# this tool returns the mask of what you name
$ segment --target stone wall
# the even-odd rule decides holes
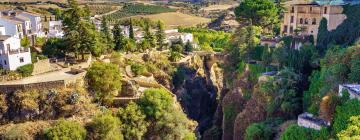
[[[40,89],[42,90],[56,88],[63,87],[65,86],[65,82],[64,80],[61,80],[57,81],[53,81],[37,83],[26,84],[12,85],[0,85],[0,91],[4,92],[5,93],[13,92],[17,90],[23,90],[36,89]]]
[[[49,59],[45,59],[43,60],[39,60],[35,63],[32,65],[34,65],[34,69],[32,75],[35,75],[48,72],[57,70],[58,69],[52,66],[51,65]]]

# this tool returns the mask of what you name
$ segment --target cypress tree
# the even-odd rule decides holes
[[[317,43],[317,47],[320,53],[324,53],[326,48],[328,44],[328,36],[329,32],[327,26],[327,20],[326,18],[322,18],[322,20],[320,22],[319,29],[318,27]]]
[[[129,38],[134,40],[135,39],[134,34],[132,22],[131,17],[130,19],[129,32]]]

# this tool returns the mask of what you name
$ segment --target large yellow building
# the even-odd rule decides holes
[[[293,0],[285,4],[286,12],[284,13],[284,17],[281,28],[282,35],[297,35],[306,36],[313,35],[315,40],[316,40],[319,25],[322,18],[326,18],[328,22],[328,29],[329,31],[334,29],[344,21],[347,17],[343,14],[343,7],[342,7],[345,3],[337,1],[330,0],[326,0],[326,2],[322,1],[311,1],[297,0]]]

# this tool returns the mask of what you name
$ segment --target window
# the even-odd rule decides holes
[[[7,65],[7,61],[5,59],[4,61],[4,65]]]
[[[313,9],[311,8],[313,7],[310,7],[310,11],[311,13]]]
[[[308,24],[308,19],[306,17],[305,20],[304,24]]]
[[[293,28],[294,27],[290,26],[290,31],[291,35],[293,32]]]
[[[283,33],[286,33],[288,29],[288,27],[289,26],[285,25],[284,24]]]
[[[23,63],[24,62],[24,58],[22,57],[20,57],[19,61],[20,59],[20,63]]]
[[[6,44],[7,48],[7,51],[10,51],[10,44]]]
[[[294,23],[294,16],[291,16],[290,23]]]
[[[324,10],[324,14],[327,14],[327,7],[325,7]]]
[[[296,8],[292,7],[291,12],[292,13],[294,13],[294,9]]]
[[[316,22],[316,18],[313,18],[312,23],[312,25],[316,25],[317,23]]]
[[[300,24],[303,24],[303,18],[300,18]]]

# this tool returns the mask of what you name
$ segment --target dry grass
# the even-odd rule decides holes
[[[168,13],[163,13],[150,15],[134,16],[137,17],[141,17],[148,18],[154,21],[158,21],[159,20],[163,22],[166,26],[166,28],[172,28],[180,26],[194,26],[198,24],[204,23],[208,23],[212,20],[208,18],[199,17],[181,13],[177,12],[170,12]]]
[[[221,10],[226,10],[234,6],[235,5],[225,4],[222,4],[218,5],[211,5],[207,7],[200,9],[206,11]]]

